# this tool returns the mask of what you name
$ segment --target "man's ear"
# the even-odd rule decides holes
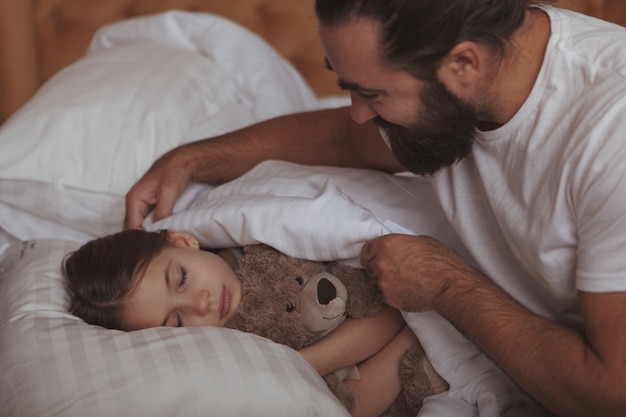
[[[485,70],[484,51],[477,43],[470,41],[463,41],[452,48],[443,60],[438,70],[438,78],[442,82],[452,91],[461,95],[464,90],[472,89],[482,77]]]
[[[190,234],[185,232],[172,230],[168,230],[168,241],[173,245],[177,247],[187,247],[197,249],[199,249],[199,242]]]

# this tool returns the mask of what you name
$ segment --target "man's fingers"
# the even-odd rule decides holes
[[[143,208],[135,207],[129,207],[127,204],[126,215],[124,221],[124,229],[142,229],[143,222],[149,211],[148,207]]]
[[[139,198],[133,198],[132,194],[126,197],[126,213],[124,221],[124,229],[141,229],[144,221],[153,206],[149,203]]]
[[[126,209],[126,213],[124,223],[124,229],[141,229],[144,221],[156,203],[156,199],[153,192],[141,192],[139,188],[135,186],[127,193],[125,201]]]
[[[154,210],[154,221],[162,219],[169,216],[173,213],[174,206],[181,193],[178,189],[170,187],[162,187],[158,190]]]

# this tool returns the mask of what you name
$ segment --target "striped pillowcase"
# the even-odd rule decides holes
[[[41,240],[25,242],[13,246],[3,254],[0,293],[0,415],[5,416],[138,416],[211,415],[222,416],[265,415],[290,417],[296,415],[323,416],[348,416],[347,412],[330,392],[315,370],[295,351],[251,334],[221,328],[156,328],[126,333],[89,325],[65,312],[67,300],[59,267],[63,255],[77,248],[77,243]]]

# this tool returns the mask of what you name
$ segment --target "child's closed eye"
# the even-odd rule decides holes
[[[188,274],[187,273],[187,269],[183,266],[181,266],[180,269],[180,277],[179,288],[182,288],[187,281]]]

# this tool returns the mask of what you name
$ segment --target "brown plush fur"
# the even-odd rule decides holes
[[[373,281],[363,270],[346,266],[335,262],[324,263],[291,258],[263,244],[244,247],[245,255],[235,271],[242,283],[242,301],[234,317],[227,323],[228,327],[256,334],[299,350],[315,342],[335,328],[347,317],[360,318],[376,314],[382,306],[383,296]],[[409,351],[402,362],[401,374],[403,390],[398,398],[385,414],[389,416],[416,415],[425,396],[433,393],[431,385],[421,366],[425,354],[418,344],[414,349]],[[326,383],[350,412],[354,407],[354,398],[350,389],[333,374],[325,378]]]

